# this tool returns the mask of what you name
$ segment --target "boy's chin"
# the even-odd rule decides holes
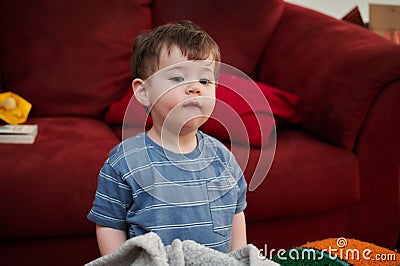
[[[202,126],[208,119],[208,117],[204,116],[198,116],[198,117],[187,119],[182,120],[175,118],[175,120],[172,119],[168,121],[165,121],[162,127],[170,132],[174,134],[180,135],[190,133],[196,133],[200,126]]]
[[[206,122],[208,118],[206,117],[198,117],[189,120],[185,123],[181,129],[181,133],[191,132],[196,131]]]

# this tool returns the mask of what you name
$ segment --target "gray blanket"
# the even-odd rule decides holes
[[[177,239],[173,241],[171,245],[164,246],[161,240],[157,234],[151,232],[144,235],[129,239],[117,250],[113,253],[97,259],[85,265],[88,266],[96,266],[105,265],[109,266],[140,265],[158,265],[162,266],[167,265],[227,265],[279,265],[272,261],[268,260],[262,260],[258,258],[258,250],[255,246],[250,244],[238,250],[228,253],[223,253],[204,246],[193,241],[189,240],[182,241]]]

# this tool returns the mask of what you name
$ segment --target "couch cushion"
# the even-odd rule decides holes
[[[154,0],[152,4],[154,26],[170,22],[186,19],[193,21],[200,26],[210,34],[221,47],[222,62],[235,66],[252,77],[262,53],[283,12],[283,1],[279,0],[253,0],[250,5],[248,0],[230,1],[232,0],[208,0],[198,1],[176,0],[166,1]]]
[[[0,1],[0,60],[3,90],[8,90],[18,93],[33,104],[32,115],[37,116],[77,115],[100,116],[110,103],[122,96],[126,89],[130,87],[130,59],[134,37],[142,30],[151,27],[151,18],[149,8],[145,6],[150,0],[127,0],[111,1],[107,0],[65,1],[40,0],[36,1]]]
[[[86,216],[92,204],[97,184],[97,175],[110,149],[120,141],[108,126],[100,120],[68,117],[58,118],[33,118],[27,122],[38,124],[38,133],[35,143],[31,145],[20,145],[0,144],[1,155],[0,166],[2,179],[0,189],[1,200],[0,205],[4,219],[0,219],[0,238],[17,238],[44,237],[66,235],[77,235],[93,232],[94,225],[87,220]]]
[[[245,212],[247,220],[252,221],[299,216],[330,211],[348,206],[358,200],[360,196],[358,163],[356,157],[350,152],[343,150],[322,142],[301,132],[293,130],[280,130],[277,135],[277,146],[271,169],[261,185],[253,191],[248,192],[247,196],[248,206]],[[234,153],[240,165],[246,167],[245,174],[246,179],[249,183],[251,178],[261,178],[252,175],[259,161],[260,150],[252,149],[247,160],[247,150],[235,147]],[[270,164],[270,158],[260,160],[262,164]]]
[[[269,142],[275,142],[275,138],[270,136],[275,136],[275,122],[290,123],[299,123],[301,119],[300,114],[300,98],[296,95],[274,88],[265,84],[226,73],[221,73],[216,91],[217,102],[211,117],[200,129],[222,141],[228,142],[229,141],[258,148],[268,145]]]

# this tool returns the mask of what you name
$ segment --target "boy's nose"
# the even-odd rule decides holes
[[[194,84],[189,85],[186,89],[186,94],[189,95],[194,94],[201,95],[201,89],[197,86]]]

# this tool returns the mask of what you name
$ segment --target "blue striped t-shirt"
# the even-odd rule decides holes
[[[144,234],[150,231],[157,233],[165,245],[170,244],[175,239],[185,240],[189,239],[223,252],[229,252],[232,233],[231,229],[233,216],[246,208],[246,184],[241,170],[230,151],[216,139],[198,131],[197,136],[198,144],[196,149],[188,154],[180,154],[171,152],[164,149],[149,138],[146,133],[141,133],[131,138],[126,139],[110,151],[109,156],[99,174],[98,185],[93,206],[88,215],[88,219],[102,226],[118,229],[126,230],[128,238]]]

